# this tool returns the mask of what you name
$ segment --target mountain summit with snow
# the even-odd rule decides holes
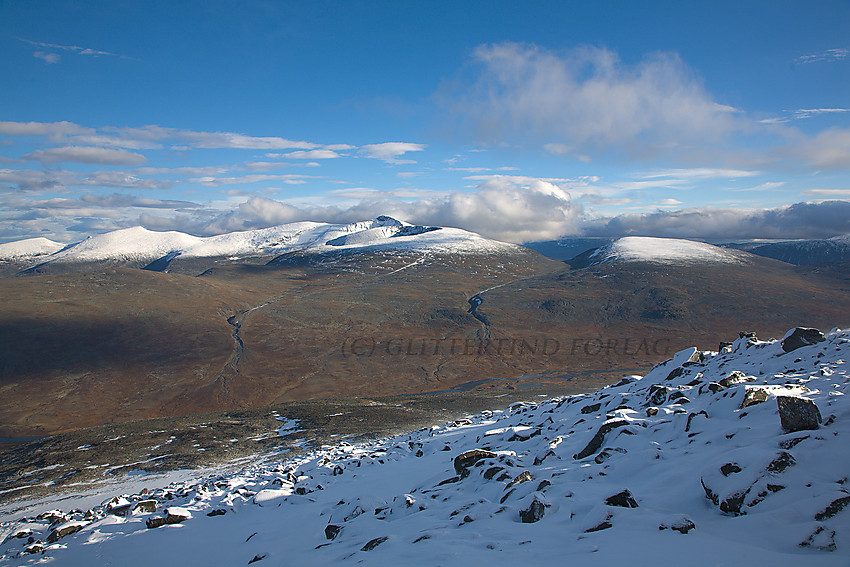
[[[649,262],[663,264],[719,263],[734,264],[744,263],[746,255],[741,252],[690,240],[667,238],[630,236],[617,239],[611,243],[578,256],[576,260],[589,266],[617,262]]]
[[[113,498],[90,510],[54,510],[31,516],[23,512],[3,519],[0,549],[2,566],[48,562],[52,565],[246,565],[329,565],[367,563],[386,565],[694,565],[847,565],[850,560],[850,453],[846,451],[850,427],[850,332],[836,329],[824,335],[815,329],[797,328],[778,340],[762,341],[746,333],[718,353],[687,348],[642,376],[632,376],[594,393],[535,402],[518,402],[504,411],[487,412],[404,435],[358,444],[344,442],[318,448],[303,457],[250,466],[235,474],[219,475]],[[73,508],[73,497],[62,502]]]
[[[210,258],[215,257],[236,258],[250,256],[274,256],[294,252],[313,254],[356,249],[397,249],[465,254],[499,252],[517,249],[515,245],[490,240],[474,233],[459,229],[408,224],[387,216],[380,216],[372,220],[348,224],[335,224],[312,222],[298,222],[267,228],[202,237],[175,231],[162,232],[154,231],[138,226],[89,237],[80,242],[63,247],[55,242],[51,255],[36,258],[43,263],[65,263],[111,261],[146,263],[162,258]],[[40,248],[23,241],[0,246],[0,260],[9,260],[22,256],[21,250],[38,249],[41,254],[50,249],[45,243]]]

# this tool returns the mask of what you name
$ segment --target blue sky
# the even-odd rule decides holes
[[[260,2],[61,2],[2,0],[0,8],[0,166],[0,243],[39,235],[70,243],[88,235],[140,224],[154,230],[179,230],[204,235],[304,220],[347,222],[388,214],[416,223],[456,226],[515,243],[563,236],[636,234],[704,238],[825,237],[850,231],[850,2]]]

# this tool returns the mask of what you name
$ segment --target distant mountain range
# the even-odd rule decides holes
[[[796,265],[812,265],[846,261],[850,260],[850,234],[840,236],[828,239],[780,241],[767,243],[731,243],[726,246],[743,250],[761,256],[771,258]]]

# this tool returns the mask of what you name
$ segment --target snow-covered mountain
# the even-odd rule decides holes
[[[2,244],[0,244],[0,261],[7,260],[25,259],[46,256],[60,251],[66,245],[42,237],[38,237]]]
[[[71,263],[76,262],[119,261],[148,262],[165,257],[199,258],[212,257],[272,256],[298,251],[313,253],[365,248],[421,250],[452,253],[475,253],[500,252],[518,248],[516,246],[487,239],[473,233],[459,229],[411,225],[386,216],[380,216],[373,220],[348,224],[335,224],[311,222],[298,222],[262,229],[236,232],[207,237],[199,237],[176,231],[160,232],[149,230],[139,226],[96,235],[57,251],[45,258],[37,258],[43,262]],[[23,241],[0,246],[0,259],[7,259],[24,245]]]
[[[0,564],[16,565],[45,562],[55,565],[246,565],[318,565],[367,563],[386,565],[682,565],[847,565],[850,560],[850,453],[846,450],[850,427],[850,332],[836,329],[824,335],[813,329],[795,329],[780,340],[761,341],[746,333],[718,353],[685,349],[643,376],[632,376],[592,394],[510,405],[506,411],[486,412],[450,423],[368,443],[327,445],[296,459],[250,466],[235,474],[214,476],[111,499],[92,509],[73,511],[74,497],[62,500],[65,509],[3,517]]]
[[[730,250],[704,243],[690,240],[652,237],[623,237],[601,247],[586,252],[569,261],[575,268],[615,262],[648,262],[664,264],[721,263],[738,264],[745,262],[746,254],[735,250]]]

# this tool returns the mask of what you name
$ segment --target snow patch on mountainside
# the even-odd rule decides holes
[[[356,444],[343,442],[315,449],[306,456],[250,466],[237,473],[208,477],[109,500],[87,511],[56,510],[31,517],[2,518],[0,564],[16,565],[43,562],[53,565],[248,565],[329,565],[367,563],[386,565],[696,565],[847,565],[850,561],[850,456],[846,449],[850,431],[850,331],[798,329],[779,340],[762,341],[747,333],[716,353],[685,349],[644,376],[630,376],[595,393],[513,405],[400,436]],[[61,505],[75,508],[73,497]]]
[[[46,238],[38,237],[2,244],[0,244],[0,261],[14,259],[33,257],[50,255],[62,249],[64,245]]]
[[[593,264],[607,263],[612,261],[671,263],[740,263],[743,257],[742,253],[699,242],[680,239],[649,237],[623,237],[608,245],[600,248],[589,257]]]
[[[149,262],[168,255],[186,257],[239,257],[255,255],[275,255],[298,251],[316,253],[365,248],[422,250],[450,253],[492,253],[521,250],[518,246],[486,239],[477,234],[459,229],[410,225],[382,215],[373,220],[348,224],[334,224],[310,222],[298,222],[262,229],[229,233],[210,237],[199,237],[175,231],[159,232],[139,227],[118,230],[91,237],[57,252],[63,246],[58,244],[46,261],[55,262],[74,262],[111,260]],[[0,259],[10,257],[16,250],[27,247],[22,241],[0,246]]]

